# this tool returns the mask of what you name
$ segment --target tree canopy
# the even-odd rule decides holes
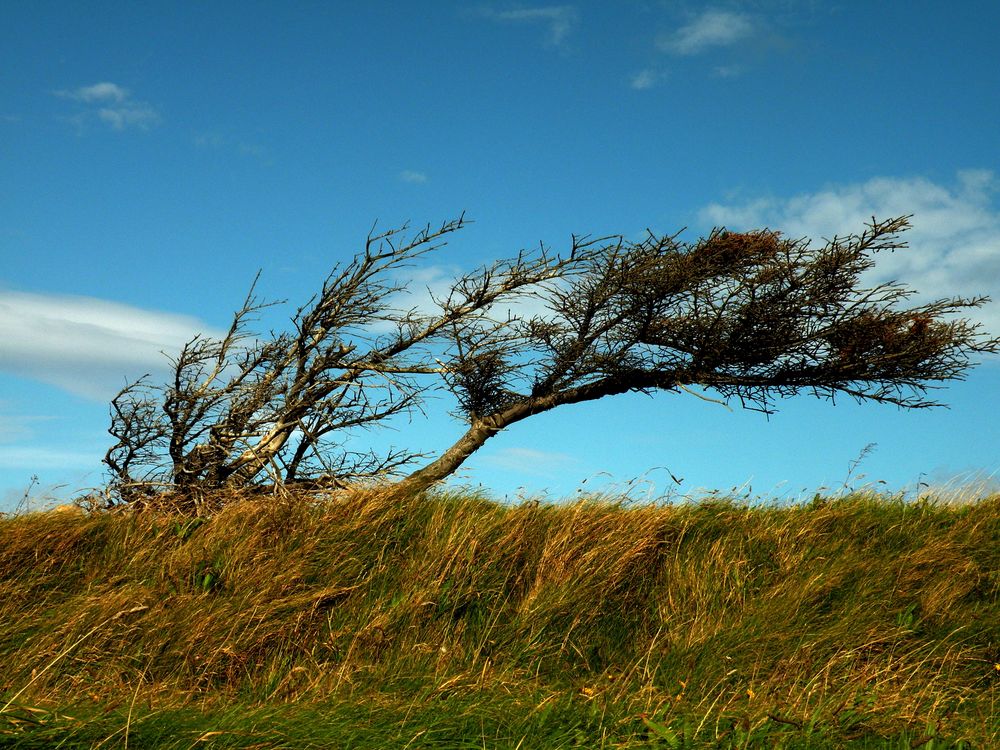
[[[528,417],[558,407],[635,391],[689,393],[770,413],[778,400],[801,393],[832,399],[838,395],[907,408],[934,407],[929,390],[966,375],[975,355],[1000,352],[1000,341],[958,314],[984,304],[986,297],[956,298],[906,306],[915,292],[895,282],[864,285],[879,252],[903,251],[910,217],[875,220],[859,233],[816,244],[767,229],[743,233],[718,229],[692,243],[650,232],[635,242],[622,236],[574,236],[563,255],[542,245],[455,278],[446,293],[419,307],[399,307],[404,268],[435,251],[469,222],[462,216],[434,228],[373,230],[352,262],[333,268],[314,297],[296,310],[289,329],[260,337],[250,330],[256,314],[269,305],[255,297],[256,281],[222,338],[195,336],[172,361],[172,379],[161,385],[143,378],[126,386],[112,401],[110,433],[116,441],[104,457],[120,498],[127,501],[164,488],[189,489],[300,482],[332,487],[386,480],[397,493],[419,492],[447,477],[494,434]],[[357,452],[344,449],[345,435],[427,407],[429,394],[442,390],[452,393],[468,429],[436,458],[402,450]]]

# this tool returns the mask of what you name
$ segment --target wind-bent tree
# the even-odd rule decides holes
[[[901,250],[908,217],[872,222],[861,234],[835,238],[818,247],[765,230],[737,234],[720,229],[693,243],[650,233],[643,239],[574,237],[568,254],[559,256],[542,247],[457,278],[447,293],[421,308],[398,309],[401,269],[444,244],[444,239],[467,224],[462,217],[408,237],[406,227],[368,236],[364,251],[328,276],[318,294],[295,312],[290,330],[255,338],[247,326],[265,305],[250,292],[222,339],[194,337],[173,361],[173,380],[162,386],[141,379],[125,387],[112,402],[110,432],[117,441],[104,457],[124,500],[163,485],[182,489],[301,482],[337,487],[364,480],[395,478],[394,492],[416,493],[447,477],[492,436],[527,417],[561,406],[633,391],[713,392],[723,401],[770,413],[777,399],[805,392],[832,399],[838,394],[912,409],[935,406],[926,393],[937,384],[963,378],[974,354],[1000,352],[1000,339],[987,337],[976,323],[952,315],[985,303],[985,297],[946,299],[910,307],[904,305],[913,292],[895,283],[864,286],[862,275],[874,265],[876,252]],[[450,390],[469,429],[437,458],[407,473],[402,468],[425,458],[406,451],[355,453],[344,448],[345,436],[424,407],[429,390]]]

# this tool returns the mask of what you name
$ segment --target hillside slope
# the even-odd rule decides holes
[[[783,508],[717,501],[675,506],[634,505],[597,498],[568,505],[528,503],[513,507],[462,494],[427,495],[399,505],[365,493],[335,500],[232,501],[207,520],[162,512],[24,515],[0,520],[0,744],[21,747],[96,747],[391,747],[998,747],[1000,737],[1000,496],[960,506],[860,495]]]

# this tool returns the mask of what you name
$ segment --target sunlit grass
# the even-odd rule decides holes
[[[32,513],[0,519],[0,744],[4,747],[379,747],[443,748],[630,747],[1000,747],[1000,496],[907,502],[866,492],[783,507],[719,499],[673,505],[628,503],[595,496],[569,505],[529,502],[509,507],[472,494],[440,493],[398,504],[371,492],[315,502],[293,497],[228,502],[208,519],[151,510],[135,513]]]

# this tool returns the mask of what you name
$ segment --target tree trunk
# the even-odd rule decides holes
[[[444,453],[440,457],[391,486],[391,494],[398,496],[411,496],[423,491],[452,474],[466,459],[506,425],[498,426],[477,420],[457,442]]]
[[[609,379],[605,379],[564,391],[528,398],[512,405],[503,411],[474,422],[467,432],[450,448],[437,459],[391,486],[390,493],[401,497],[422,492],[450,475],[459,468],[464,461],[490,438],[505,428],[532,415],[544,412],[561,405],[594,400],[613,394],[626,392],[631,389]]]

